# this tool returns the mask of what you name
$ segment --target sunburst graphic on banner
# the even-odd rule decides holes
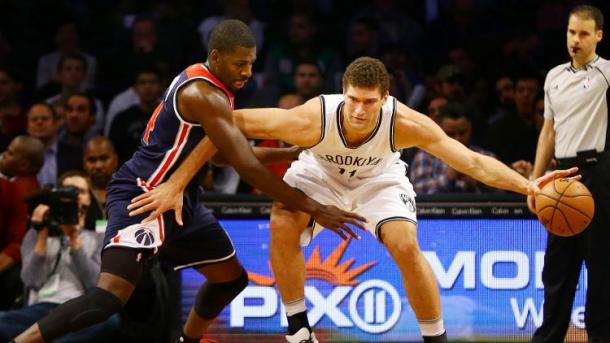
[[[343,240],[331,253],[326,259],[322,261],[319,246],[315,247],[305,264],[306,270],[306,279],[319,279],[324,280],[336,286],[353,286],[358,284],[358,281],[354,279],[376,264],[375,260],[359,266],[353,269],[350,269],[355,260],[355,256],[340,264],[339,263],[349,244],[350,240]],[[264,286],[273,286],[275,283],[275,278],[252,272],[248,272],[249,278],[254,284]]]

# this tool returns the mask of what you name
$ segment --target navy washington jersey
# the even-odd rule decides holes
[[[194,80],[204,80],[218,88],[227,96],[232,109],[234,104],[233,94],[211,73],[206,65],[200,63],[192,65],[176,76],[165,93],[162,100],[153,113],[143,134],[140,147],[134,154],[123,166],[121,171],[132,175],[138,186],[145,190],[151,189],[165,180],[203,137],[205,133],[202,127],[197,123],[188,122],[181,117],[177,105],[177,95],[181,88]],[[198,179],[197,175],[186,188],[186,200],[185,206],[194,205],[197,200]]]
[[[203,80],[220,89],[227,97],[233,109],[233,95],[219,80],[215,78],[204,64],[196,64],[187,68],[174,79],[164,95],[162,100],[153,113],[143,134],[140,147],[134,154],[113,176],[108,186],[108,199],[107,203],[108,221],[104,241],[105,248],[118,246],[122,247],[152,249],[156,252],[163,246],[162,254],[179,268],[230,258],[234,253],[234,249],[228,236],[211,213],[200,201],[199,174],[193,178],[184,192],[183,215],[185,225],[178,228],[173,219],[173,213],[168,212],[152,221],[145,223],[140,222],[147,214],[131,217],[127,208],[134,197],[155,187],[167,179],[205,135],[203,128],[198,124],[185,121],[181,116],[177,107],[177,93],[192,80]]]

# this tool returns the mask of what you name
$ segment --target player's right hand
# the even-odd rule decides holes
[[[572,175],[578,171],[578,167],[573,167],[568,169],[562,170],[555,170],[544,175],[536,179],[529,182],[527,188],[528,195],[527,198],[527,204],[530,211],[535,214],[537,213],[536,209],[535,198],[540,192],[543,187],[548,183],[556,179],[568,177],[573,179],[580,180],[582,176],[580,175]]]
[[[344,239],[348,239],[348,235],[360,240],[360,235],[356,234],[347,224],[351,224],[360,229],[366,230],[364,225],[367,221],[366,219],[354,213],[344,211],[332,205],[320,205],[312,216],[317,223],[326,228],[336,233]]]
[[[169,180],[148,191],[133,198],[127,208],[130,211],[128,216],[135,216],[149,212],[149,215],[141,222],[144,223],[154,220],[159,216],[170,210],[174,210],[175,220],[178,224],[178,225],[183,226],[182,216],[183,200],[183,190]]]

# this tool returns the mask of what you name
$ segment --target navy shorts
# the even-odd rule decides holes
[[[183,268],[224,261],[229,259],[235,255],[234,247],[228,235],[208,209],[199,203],[184,209],[183,219],[185,226],[180,226],[174,221],[174,212],[168,212],[154,221],[143,224],[140,223],[148,214],[130,218],[127,208],[132,198],[136,197],[144,192],[133,179],[120,178],[115,174],[108,188],[107,212],[108,222],[105,233],[104,242],[104,250],[117,247],[150,251],[164,261],[172,264],[176,270]]]

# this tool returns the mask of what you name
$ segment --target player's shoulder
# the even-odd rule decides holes
[[[341,107],[344,102],[345,98],[343,94],[322,94],[318,96],[310,99],[305,105],[309,105],[308,110],[312,110],[316,107],[324,114],[328,114],[337,113],[339,108]]]
[[[317,97],[313,98],[314,99],[318,99],[324,104],[329,104],[327,105],[335,104],[337,105],[343,102],[345,99],[344,95],[340,93],[336,93],[334,94],[322,94]]]
[[[186,112],[196,113],[202,111],[206,113],[223,113],[230,112],[232,108],[230,99],[223,93],[223,91],[205,81],[195,79],[183,86],[177,93],[177,102],[179,107],[181,107],[181,115],[185,116],[187,120],[195,120],[189,116]]]

